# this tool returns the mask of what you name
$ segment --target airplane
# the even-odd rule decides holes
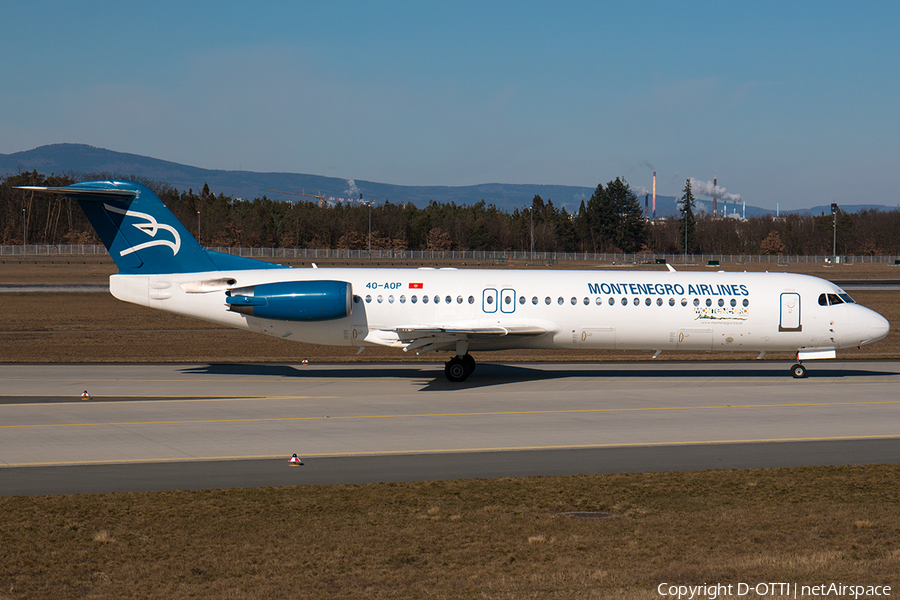
[[[110,279],[110,293],[119,300],[297,342],[330,346],[396,348],[421,354],[434,351],[454,352],[445,365],[445,377],[452,382],[466,381],[477,365],[469,352],[506,349],[599,349],[646,350],[656,357],[663,351],[712,351],[797,353],[791,373],[795,379],[808,376],[803,360],[835,358],[837,350],[873,343],[889,334],[889,322],[878,313],[858,304],[839,286],[814,276],[779,273],[715,272],[657,271],[545,270],[426,268],[296,268],[204,249],[152,191],[142,184],[123,180],[97,180],[60,187],[25,186],[21,187],[77,199],[119,269]]]

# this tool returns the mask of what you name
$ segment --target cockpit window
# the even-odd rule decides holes
[[[837,294],[829,293],[821,293],[818,299],[819,306],[832,306],[846,303],[849,304],[855,304],[855,301],[846,293]]]

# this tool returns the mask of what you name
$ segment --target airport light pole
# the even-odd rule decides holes
[[[368,222],[369,227],[368,236],[368,255],[371,259],[371,203],[368,206],[368,218],[369,224]],[[364,194],[360,193],[360,202],[362,202]]]
[[[831,204],[831,208],[833,216],[833,255],[832,253],[833,264],[837,264],[836,247],[836,217],[838,209],[838,205],[834,202]]]
[[[23,257],[26,253],[27,239],[27,217],[26,210],[23,206],[22,213],[23,211]]]
[[[198,233],[197,235],[198,241],[202,246],[202,241],[200,229],[200,217],[201,213],[198,209],[197,211],[198,223]]]

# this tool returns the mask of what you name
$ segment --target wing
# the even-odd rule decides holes
[[[440,350],[455,350],[464,355],[470,345],[498,345],[507,337],[513,346],[513,341],[547,334],[548,330],[542,327],[529,325],[525,326],[447,327],[419,325],[410,325],[380,330],[396,334],[398,344],[406,351],[415,350],[417,354]]]

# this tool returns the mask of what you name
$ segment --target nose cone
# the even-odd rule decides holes
[[[864,344],[868,344],[882,339],[887,336],[890,330],[890,323],[883,317],[880,314],[872,312],[868,320],[868,338],[861,343]]]

